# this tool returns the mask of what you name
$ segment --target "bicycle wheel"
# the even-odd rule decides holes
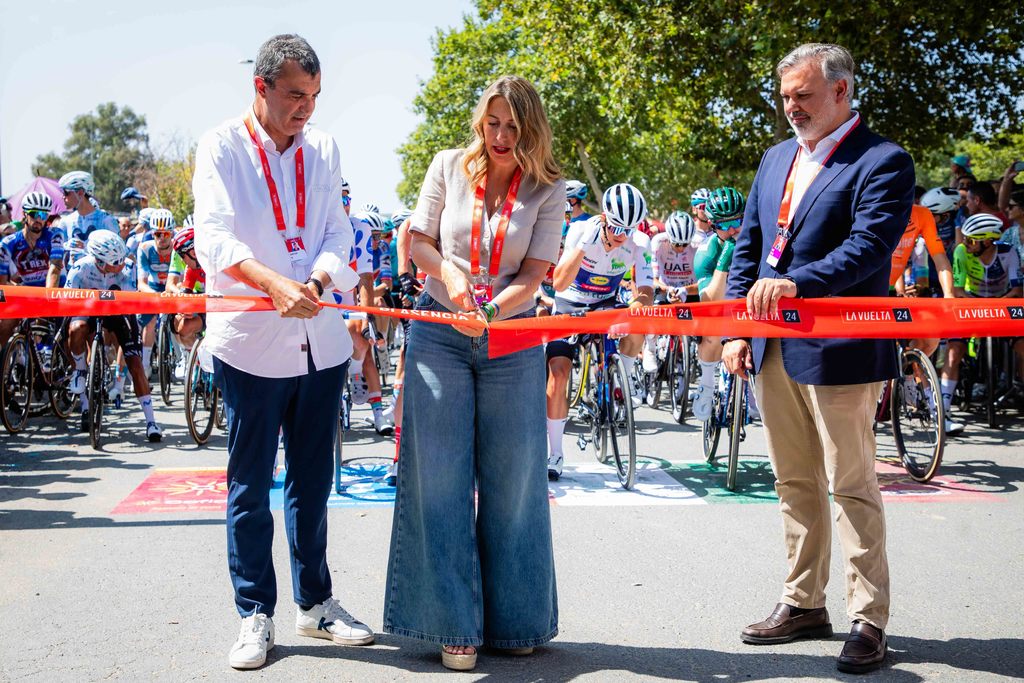
[[[162,398],[166,406],[170,404],[174,361],[169,318],[161,316],[157,339],[158,361],[158,376]]]
[[[744,437],[744,433],[747,413],[746,402],[746,382],[737,375],[730,384],[730,394],[728,398],[729,412],[728,420],[730,441],[730,446],[727,470],[726,487],[730,492],[735,490],[738,468],[739,446]]]
[[[345,396],[343,395],[339,404],[339,415],[336,428],[336,435],[334,445],[334,462],[335,466],[334,477],[334,485],[336,493],[340,495],[342,492],[342,480],[343,454],[344,438],[347,427],[347,409]]]
[[[625,489],[630,489],[634,486],[636,478],[636,443],[635,428],[630,390],[630,379],[620,356],[616,355],[610,362],[608,377],[612,391],[610,392],[611,402],[607,404],[607,416],[606,430],[620,483]]]
[[[935,475],[941,463],[945,440],[944,420],[945,414],[940,392],[938,375],[929,358],[920,349],[908,349],[903,352],[901,377],[890,381],[889,404],[895,443],[903,465],[910,476],[917,481],[927,482]]]
[[[607,384],[607,368],[603,368],[596,360],[590,369],[593,380],[593,391],[590,400],[585,400],[591,412],[590,427],[591,446],[598,461],[603,464],[608,463],[606,403],[610,394],[610,389]]]
[[[689,337],[684,336],[675,340],[670,346],[668,361],[668,368],[669,378],[668,385],[671,393],[672,415],[679,425],[684,423],[689,400],[690,373]]]
[[[712,410],[710,418],[702,423],[702,439],[704,455],[708,464],[713,464],[717,450],[720,437],[723,409],[721,393],[715,388],[712,400]]]
[[[185,377],[185,396],[184,400],[187,425],[191,436],[198,445],[204,445],[208,440],[216,421],[217,395],[213,385],[212,375],[203,370],[199,362],[199,348],[202,341],[201,338],[194,343],[188,359]]]
[[[34,376],[28,338],[23,334],[14,334],[3,349],[2,370],[0,376],[0,416],[5,427],[9,433],[16,433],[22,430],[27,422],[33,390]]]
[[[569,382],[567,384],[567,396],[570,410],[576,407],[582,399],[584,395],[588,379],[590,363],[588,362],[589,358],[585,348],[581,346],[577,346],[571,365]]]
[[[106,393],[103,386],[103,382],[107,361],[104,346],[101,340],[101,335],[97,335],[92,342],[86,389],[88,393],[89,430],[91,446],[98,451],[101,445],[103,410]]]
[[[51,359],[50,370],[44,374],[49,384],[49,395],[51,408],[56,416],[62,419],[68,418],[73,411],[76,395],[68,391],[71,376],[73,372],[73,364],[62,343],[56,343],[53,348]]]

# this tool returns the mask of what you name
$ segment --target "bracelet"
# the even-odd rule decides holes
[[[484,315],[487,321],[490,322],[497,318],[500,313],[500,308],[495,302],[486,302],[479,308]]]
[[[304,284],[308,284],[312,283],[317,290],[319,296],[323,296],[324,292],[324,287],[322,283],[318,280],[312,276],[306,280]]]

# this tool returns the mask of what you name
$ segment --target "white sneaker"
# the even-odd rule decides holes
[[[76,368],[73,372],[69,382],[68,390],[70,394],[80,395],[85,392],[87,370],[77,370]]]
[[[375,411],[373,417],[375,429],[378,434],[384,436],[389,436],[393,433],[394,427],[392,423],[384,417],[383,413]]]
[[[160,442],[162,438],[162,430],[156,422],[147,422],[146,428],[147,438],[149,442]]]
[[[265,665],[268,651],[274,647],[274,625],[272,619],[264,614],[255,614],[248,617],[243,618],[239,635],[229,654],[229,663],[232,668],[239,669],[254,669]]]
[[[953,436],[958,435],[964,431],[965,425],[961,423],[955,422],[949,419],[945,419],[945,431],[947,435]]]
[[[658,368],[658,361],[656,356],[649,343],[645,343],[643,347],[642,356],[642,367],[645,372],[650,373],[656,372]]]
[[[183,381],[185,374],[188,357],[186,355],[182,355],[177,362],[173,372],[173,376],[176,381]]]
[[[707,421],[711,416],[714,391],[714,388],[702,384],[698,386],[696,394],[693,399],[692,410],[694,416],[698,421],[703,422]]]
[[[320,604],[314,606],[306,612],[297,606],[296,633],[301,636],[330,639],[339,644],[346,645],[364,645],[374,643],[374,634],[370,628],[353,617],[332,597]]]
[[[564,458],[561,453],[553,453],[548,455],[548,478],[552,481],[557,481],[562,475]]]
[[[368,402],[369,396],[368,388],[363,377],[361,376],[352,376],[352,398],[353,404],[358,405],[366,404]]]

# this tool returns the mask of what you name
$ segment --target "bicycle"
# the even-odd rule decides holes
[[[634,488],[636,477],[636,435],[630,391],[630,378],[619,355],[616,342],[606,334],[588,335],[584,344],[593,369],[593,379],[592,388],[578,405],[577,410],[583,420],[590,423],[590,442],[600,463],[607,463],[614,458],[616,474],[621,485],[628,490]],[[588,439],[582,434],[576,442],[581,450],[585,450]]]
[[[929,357],[920,349],[904,347],[902,343],[897,344],[900,372],[899,377],[886,382],[876,410],[875,423],[884,423],[887,414],[891,422],[894,439],[903,467],[912,478],[919,482],[927,482],[935,475],[941,463],[945,440],[945,409],[942,401],[938,375]]]
[[[174,369],[179,359],[179,352],[172,340],[173,332],[169,314],[160,314],[157,319],[156,340],[156,358],[157,374],[160,386],[161,395],[165,405],[170,405]]]
[[[184,398],[186,419],[190,435],[198,445],[204,445],[209,439],[220,412],[220,392],[214,380],[213,372],[202,367],[200,351],[204,336],[197,336],[188,357],[185,378],[185,394]]]
[[[104,340],[104,330],[103,317],[95,317],[95,331],[91,344],[89,355],[89,368],[87,376],[86,389],[89,403],[88,412],[90,443],[94,449],[99,450],[101,446],[103,410],[115,381],[117,370],[116,364],[108,356],[108,352],[115,347],[108,348]]]
[[[590,369],[591,365],[588,351],[583,345],[578,345],[574,351],[570,373],[569,381],[566,388],[569,407],[570,411],[577,407],[580,402],[590,389],[592,376]]]
[[[696,377],[696,340],[688,336],[675,336],[663,335],[658,337],[657,346],[658,368],[655,373],[648,373],[646,387],[646,402],[649,407],[656,408],[660,400],[663,385],[667,385],[670,393],[671,408],[673,417],[680,425],[684,422],[689,399],[689,386]]]
[[[751,423],[747,402],[747,381],[740,377],[726,372],[720,367],[720,377],[713,394],[711,416],[703,423],[702,430],[703,449],[707,463],[712,466],[716,466],[716,456],[722,428],[726,429],[729,436],[729,450],[727,457],[726,490],[735,491],[738,471],[739,446],[746,438],[746,426]],[[751,382],[754,374],[749,373]]]
[[[72,413],[75,397],[68,389],[73,366],[64,343],[64,326],[54,335],[50,321],[43,319],[25,319],[20,323],[4,348],[0,360],[0,417],[6,430],[12,434],[23,430],[30,415],[41,415],[49,406],[57,417],[65,419]]]

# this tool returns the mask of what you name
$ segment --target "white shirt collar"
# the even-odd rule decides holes
[[[276,144],[265,130],[259,121],[252,107],[246,113],[251,119],[256,134],[266,150],[277,153],[277,148]],[[304,132],[300,132],[293,137],[293,142],[285,151],[280,153],[281,155],[292,153],[304,144]],[[248,137],[248,132],[246,131],[246,137]]]
[[[824,146],[830,149],[842,139],[860,121],[859,112],[854,110],[850,119],[837,128],[817,143],[815,147],[815,152],[811,151],[807,143],[804,139],[797,137],[797,142],[806,154],[813,154],[820,150],[826,141],[831,141]]]

